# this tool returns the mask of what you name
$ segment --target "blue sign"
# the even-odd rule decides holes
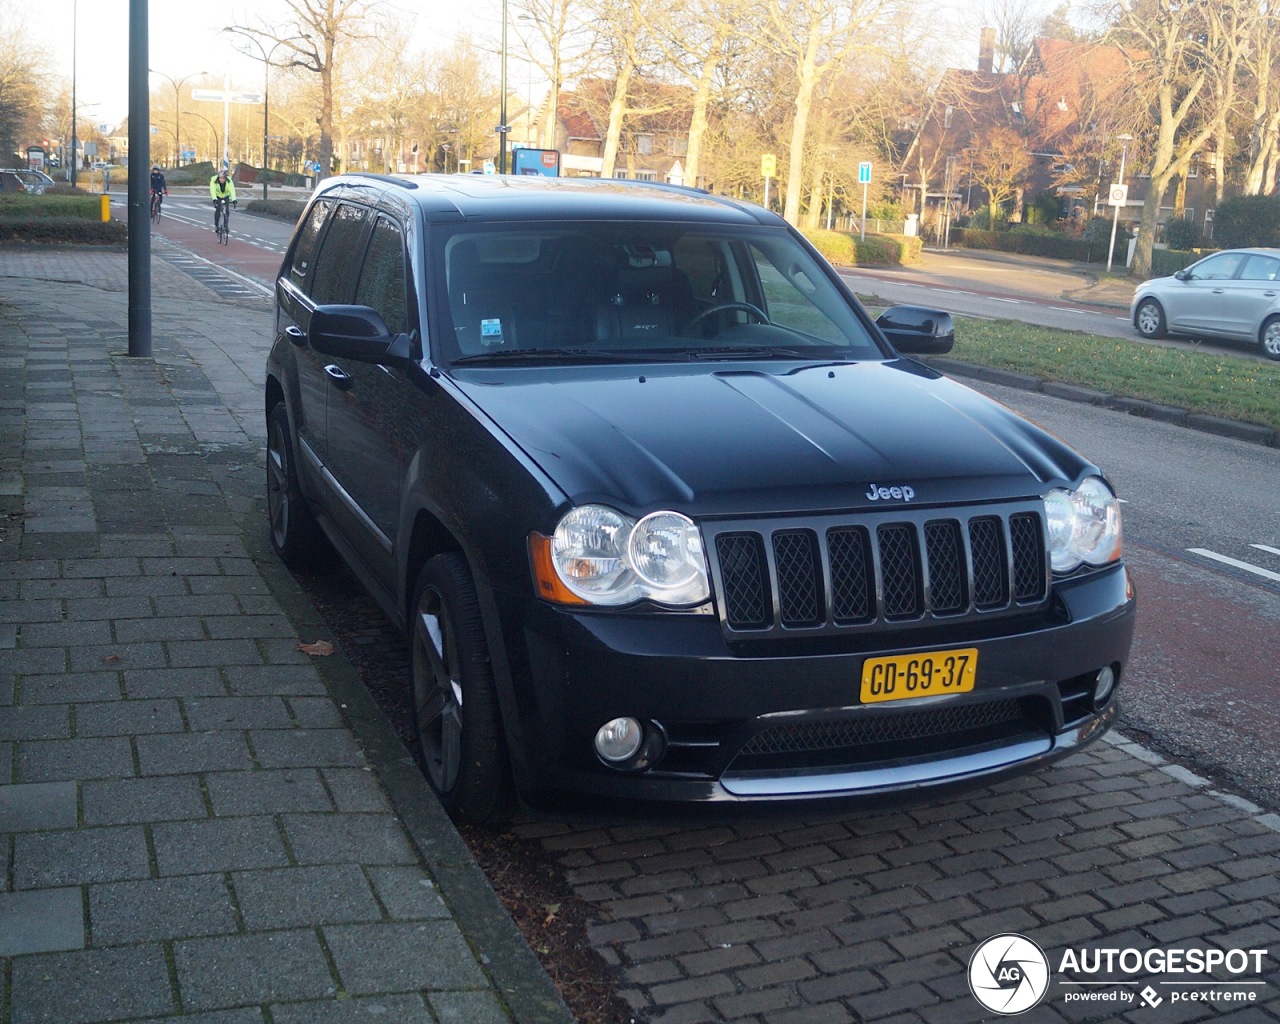
[[[873,164],[869,161],[864,161],[859,164],[858,182],[862,184],[870,184]]]

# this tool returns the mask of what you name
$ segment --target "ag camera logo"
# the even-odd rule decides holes
[[[969,963],[968,980],[973,997],[985,1008],[1001,1015],[1016,1015],[1028,1011],[1039,1003],[1048,990],[1050,971],[1046,955],[1037,943],[1018,934],[1008,933],[995,936],[981,943],[975,950]]]

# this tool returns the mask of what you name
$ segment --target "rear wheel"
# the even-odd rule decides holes
[[[453,552],[431,558],[420,573],[416,586],[410,630],[415,741],[413,749],[422,769],[447,812],[457,821],[474,824],[497,822],[509,817],[514,807],[514,795],[499,706],[475,589],[465,559]]]
[[[1264,322],[1260,332],[1259,343],[1263,355],[1272,360],[1280,360],[1280,317],[1273,316]]]
[[[1139,333],[1145,338],[1158,339],[1165,337],[1167,328],[1164,311],[1157,301],[1149,298],[1142,301],[1135,312],[1134,319],[1134,324]]]
[[[275,405],[268,417],[268,435],[266,468],[268,509],[271,544],[284,563],[295,568],[300,567],[316,554],[319,533],[314,519],[301,492],[293,452],[292,436],[286,406],[282,402]]]

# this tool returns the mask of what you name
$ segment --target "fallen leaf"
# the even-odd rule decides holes
[[[334,647],[331,642],[323,640],[318,640],[311,643],[298,643],[298,649],[304,653],[319,656],[326,656],[334,654]]]

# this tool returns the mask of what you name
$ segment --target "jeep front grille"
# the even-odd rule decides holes
[[[951,620],[1023,610],[1047,598],[1048,572],[1042,511],[1039,503],[1023,503],[1011,507],[914,511],[791,520],[704,523],[724,627],[733,634],[791,634],[799,631],[838,632],[852,628]]]

